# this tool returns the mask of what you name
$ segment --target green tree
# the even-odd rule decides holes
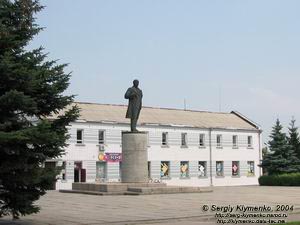
[[[293,118],[291,121],[289,129],[289,135],[288,139],[289,143],[293,148],[293,149],[295,153],[299,160],[300,158],[300,140],[298,131],[298,127],[296,127],[295,122],[296,124],[296,120]]]
[[[300,165],[299,159],[296,156],[292,146],[288,143],[288,139],[285,133],[282,132],[282,126],[280,123],[279,119],[277,119],[276,123],[272,130],[270,137],[271,139],[268,144],[269,144],[269,148],[270,152],[267,153],[262,160],[261,167],[268,172],[269,175],[275,174],[290,173],[299,171]]]
[[[54,61],[46,61],[47,57],[42,48],[31,50],[26,50],[26,46],[41,29],[35,22],[34,15],[42,9],[38,1],[30,0],[0,0],[0,127],[0,216],[11,214],[15,218],[24,215],[39,212],[39,207],[33,204],[50,186],[56,178],[57,173],[56,169],[43,168],[42,166],[46,159],[59,157],[63,154],[68,136],[66,126],[78,117],[78,108],[72,104],[74,96],[65,96],[63,93],[69,85],[70,74],[64,74],[65,64],[59,65]],[[51,116],[57,116],[57,120],[47,120]],[[68,106],[68,110],[63,110]],[[66,112],[58,115],[62,111]]]

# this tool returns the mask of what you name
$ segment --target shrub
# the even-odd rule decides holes
[[[300,186],[300,173],[290,173],[288,174],[270,175],[264,175],[260,177],[259,178],[259,184],[263,186]]]

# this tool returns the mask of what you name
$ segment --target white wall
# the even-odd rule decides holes
[[[161,181],[173,185],[200,186],[210,186],[210,172],[209,168],[210,162],[209,129],[204,129],[155,126],[137,127],[141,131],[149,131],[149,137],[148,160],[151,161],[151,173],[153,177],[159,179],[160,165],[160,161],[171,161],[171,179]],[[259,163],[259,131],[220,130],[211,131],[212,167],[212,181],[214,186],[243,185],[253,185],[258,184],[259,170],[257,166]],[[87,182],[94,182],[96,177],[96,163],[98,160],[99,149],[98,140],[98,130],[105,130],[106,141],[104,147],[106,152],[121,153],[121,131],[129,131],[129,125],[94,123],[82,123],[73,123],[68,128],[71,136],[69,140],[69,145],[66,149],[66,154],[60,159],[72,163],[68,167],[66,181],[58,181],[57,187],[62,189],[71,188],[72,180],[72,170],[72,166],[74,166],[74,161],[83,161],[83,166],[87,171]],[[190,173],[191,177],[188,179],[180,179],[178,175],[180,169],[179,167],[180,161],[190,161]],[[225,172],[225,177],[219,178],[215,177],[215,161],[223,161],[229,166]],[[207,161],[208,169],[208,178],[198,178],[197,173],[197,165],[198,161]],[[241,176],[238,178],[231,176],[231,169],[230,165],[231,161],[240,161]],[[255,177],[246,177],[246,161],[255,161]],[[117,180],[117,165],[108,165],[108,180],[111,176],[115,180]],[[76,133],[77,129],[84,129],[83,144],[76,144]],[[162,147],[161,142],[162,132],[168,132],[168,147]],[[181,133],[187,133],[187,148],[181,147]],[[205,147],[199,147],[199,137],[200,133],[205,133]],[[216,134],[222,134],[222,148],[217,148],[216,143]],[[238,135],[238,149],[232,147],[232,135]],[[250,134],[253,138],[253,148],[247,148],[247,138]],[[172,174],[176,175],[173,178]]]

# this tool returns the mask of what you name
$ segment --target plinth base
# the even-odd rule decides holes
[[[212,192],[212,189],[208,187],[199,187],[177,186],[168,186],[163,183],[72,183],[72,190],[60,190],[60,192],[69,193],[91,194],[92,195],[138,195],[161,194],[166,194],[187,193],[197,193]]]
[[[122,160],[121,179],[122,183],[144,183],[148,182],[148,171],[147,148],[147,133],[143,132],[122,132]]]

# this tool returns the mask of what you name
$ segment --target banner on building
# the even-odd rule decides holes
[[[122,160],[122,154],[120,153],[99,153],[99,156],[98,157],[100,161],[113,162],[121,162]]]

